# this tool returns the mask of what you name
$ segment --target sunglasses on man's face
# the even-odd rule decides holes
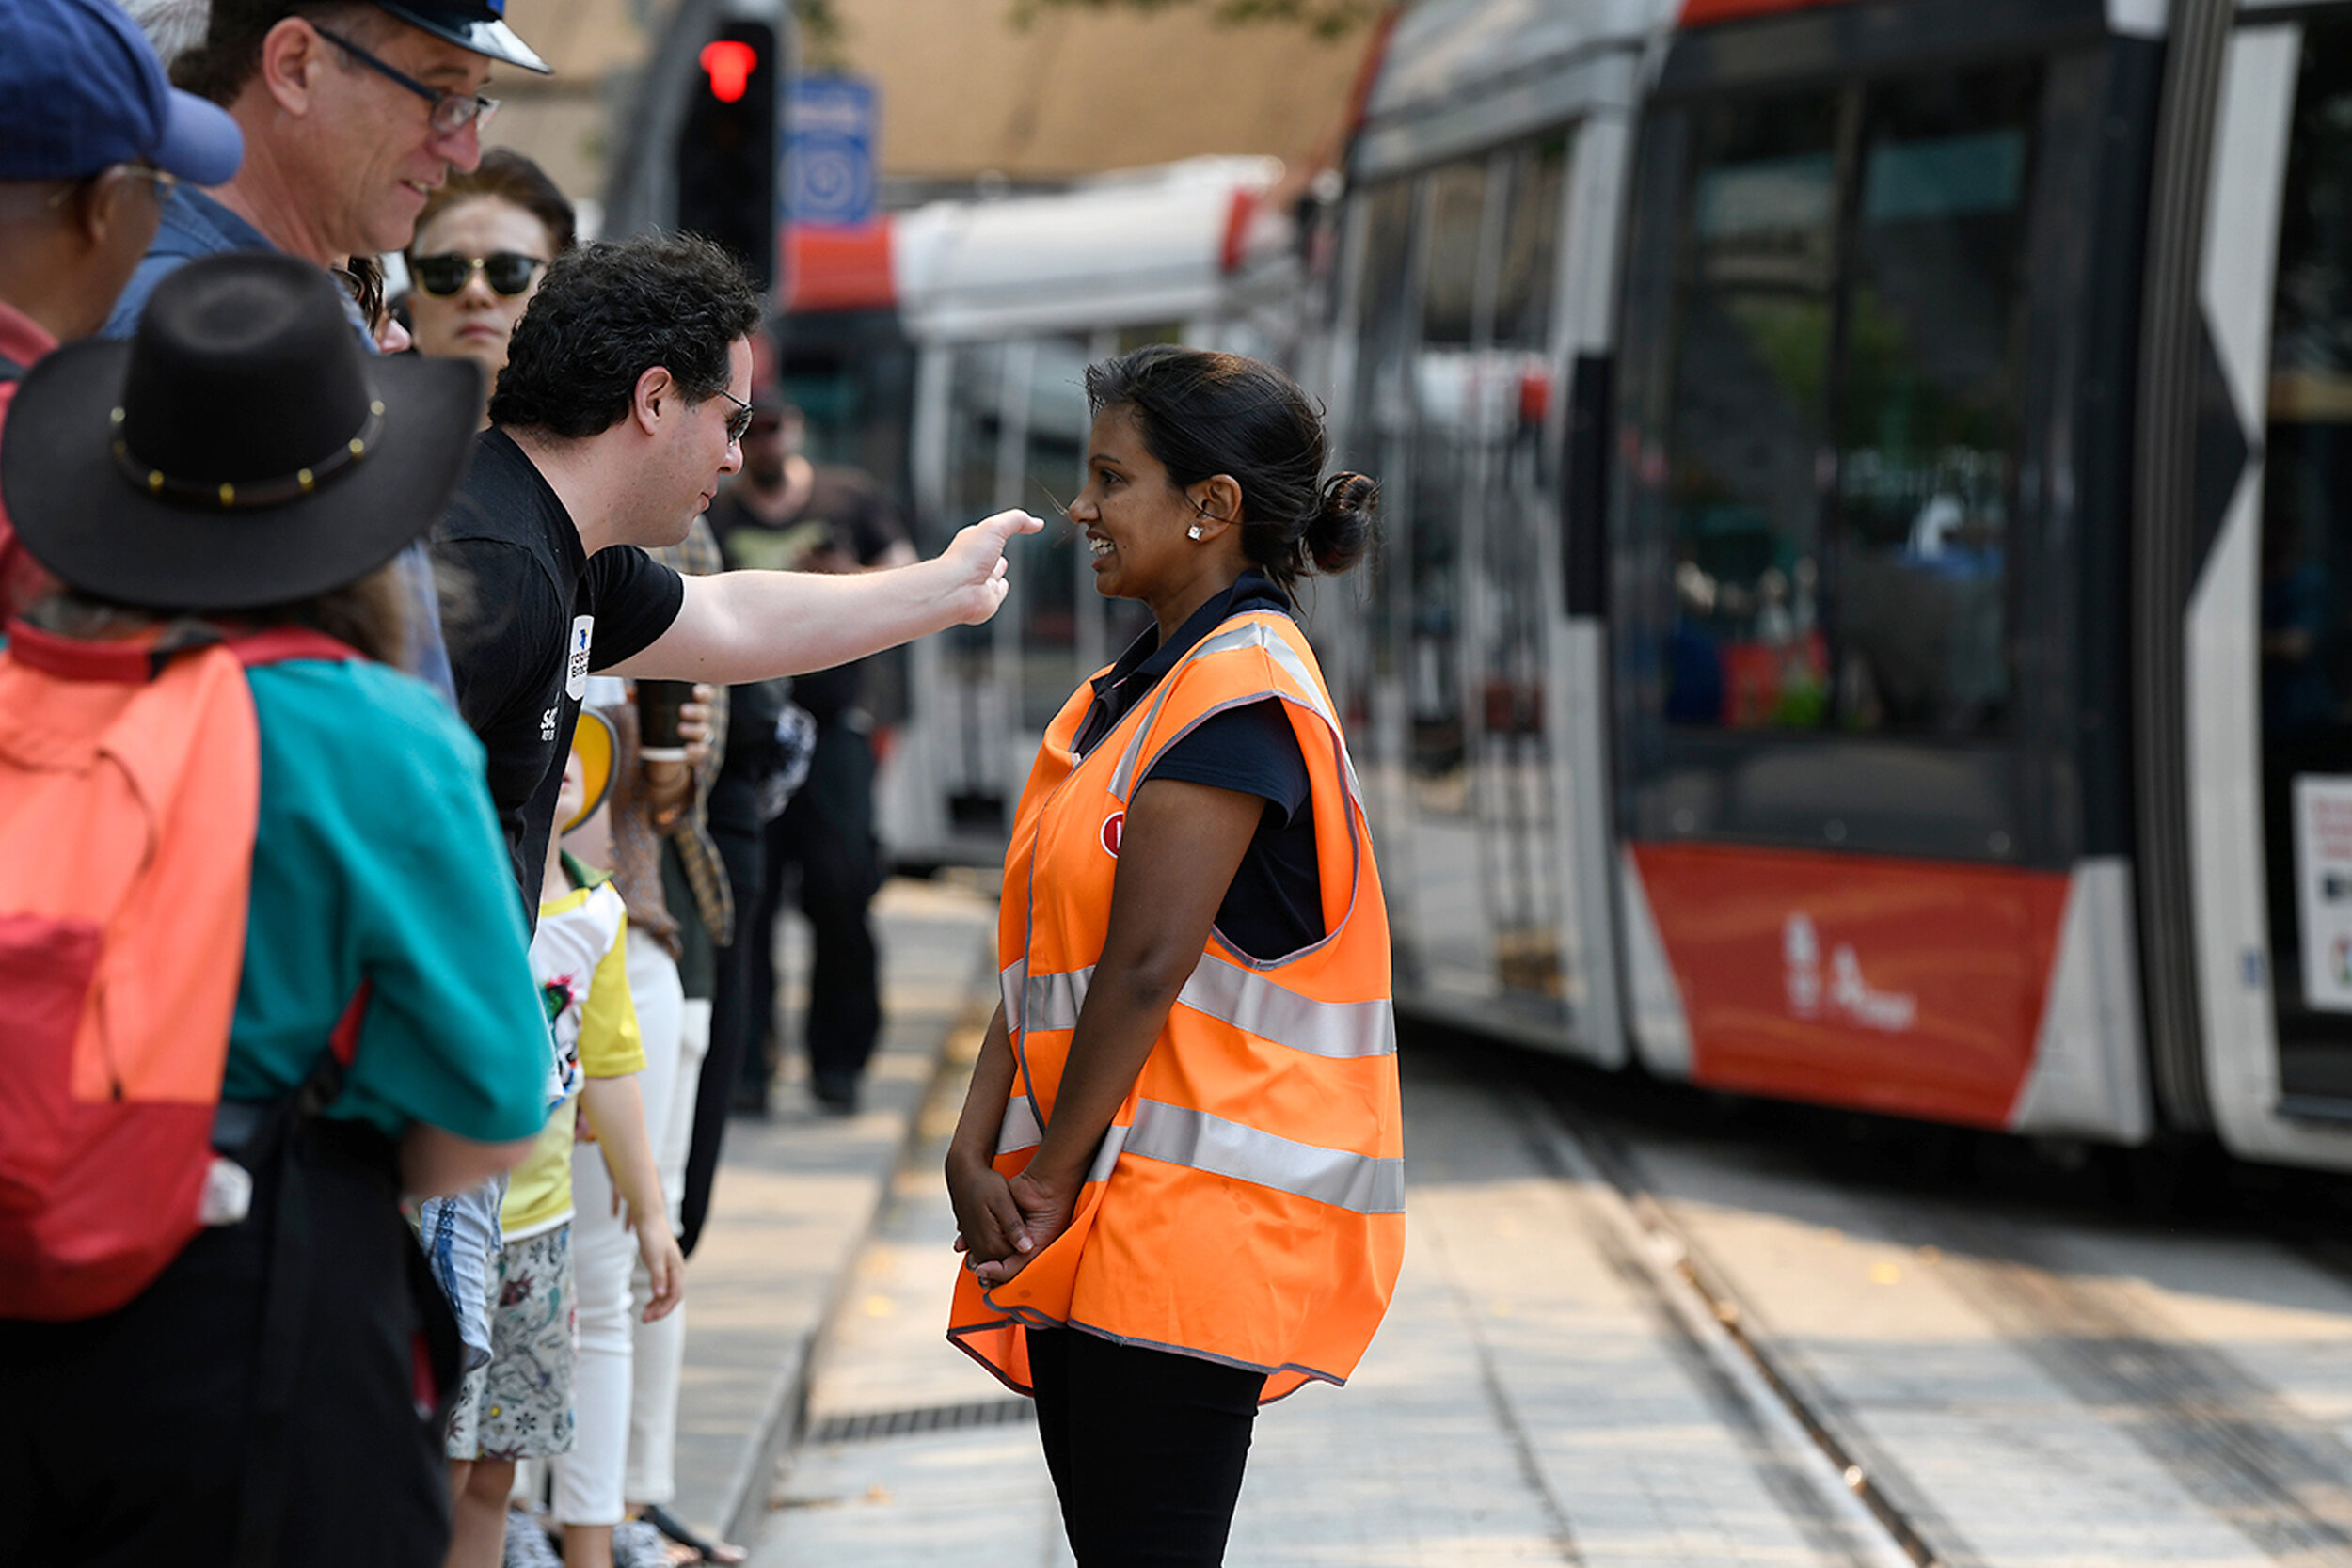
[[[453,253],[418,257],[410,267],[418,285],[430,294],[446,297],[459,293],[478,269],[491,289],[501,295],[512,297],[528,292],[538,270],[549,264],[541,259],[517,252],[498,252],[486,257],[469,258]]]

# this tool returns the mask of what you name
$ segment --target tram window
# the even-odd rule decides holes
[[[2027,177],[2041,72],[2032,63],[1875,83],[1870,88],[1720,104],[1697,114],[1684,222],[1670,447],[1676,610],[1665,646],[1668,721],[1686,726],[1987,735],[2006,724],[2010,694],[2009,533],[2013,510],[2025,314]]]
[[[1674,366],[1668,482],[1676,610],[1665,652],[1667,720],[1688,725],[1802,726],[1818,722],[1823,707],[1825,656],[1815,611],[1820,546],[1818,481],[1832,324],[1838,105],[1835,94],[1818,93],[1714,105],[1694,115]]]
[[[2024,65],[1880,83],[1865,97],[1859,202],[1845,274],[1845,320],[1836,398],[1841,411],[1835,543],[1836,721],[1845,728],[1981,735],[2002,726],[2010,696],[2007,587],[2024,328],[2026,163],[2039,94],[2039,68]]]
[[[1554,135],[1516,157],[1498,266],[1493,341],[1498,347],[1546,350],[1549,345],[1566,145],[1565,136]]]
[[[1473,339],[1478,297],[1478,267],[1485,217],[1487,166],[1484,159],[1441,166],[1428,177],[1428,251],[1424,274],[1421,337],[1424,347],[1467,346]]]

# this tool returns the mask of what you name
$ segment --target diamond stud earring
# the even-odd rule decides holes
[[[1200,526],[1196,524],[1189,527],[1187,531],[1187,537],[1194,541],[1199,541],[1202,536]]]

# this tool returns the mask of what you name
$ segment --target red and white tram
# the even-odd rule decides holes
[[[1311,609],[1375,806],[1406,1006],[1565,1053],[1717,1087],[1979,1127],[2133,1144],[2206,1132],[2249,1158],[2352,1166],[2352,6],[2180,0],[1430,0],[1397,19],[1351,148],[1330,331],[1318,356],[1348,460],[1385,482],[1386,557],[1366,595],[1331,584]]]

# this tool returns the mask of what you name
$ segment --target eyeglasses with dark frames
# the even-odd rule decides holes
[[[478,130],[486,128],[501,105],[501,101],[477,94],[453,93],[432,87],[402,71],[342,37],[312,24],[312,30],[348,54],[360,64],[426,101],[431,106],[429,120],[432,130],[439,135],[454,135],[470,124]]]
[[[730,444],[739,444],[749,432],[755,416],[755,410],[751,405],[721,388],[720,394],[735,404],[738,411],[729,418],[727,428]]]
[[[525,253],[503,251],[482,257],[468,257],[452,252],[417,257],[411,264],[412,277],[426,293],[443,298],[461,293],[476,271],[481,273],[491,289],[501,295],[512,297],[528,292],[536,274],[549,264],[547,261]]]

